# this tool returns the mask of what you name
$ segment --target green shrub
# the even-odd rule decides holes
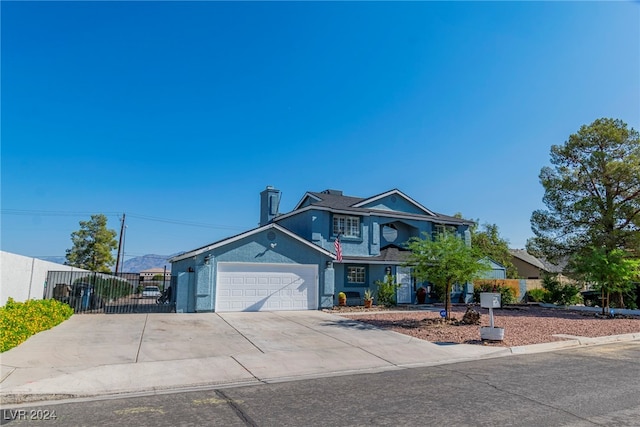
[[[624,300],[625,302],[625,307],[628,309],[638,309],[638,306],[636,302],[637,300],[637,290],[631,290],[626,293],[626,295]]]
[[[500,293],[501,297],[501,304],[505,305],[517,303],[514,290],[510,287],[504,285],[491,283],[482,283],[480,284],[474,284],[474,302],[479,303],[480,301],[480,292],[495,292]]]
[[[134,290],[130,282],[116,277],[111,277],[97,276],[88,276],[74,280],[74,283],[88,283],[94,285],[95,292],[101,299],[106,301],[128,296],[132,294]]]
[[[445,300],[445,296],[446,286],[441,284],[432,284],[432,295],[430,295],[430,298],[432,298],[439,302],[444,302]]]
[[[610,294],[610,298],[609,307],[613,308],[637,309],[638,307],[636,303],[636,291],[633,289],[626,289],[619,292],[613,292]]]
[[[385,282],[378,280],[374,283],[377,285],[377,304],[386,306],[388,307],[397,305],[396,298],[396,292],[399,285],[395,283],[393,275],[387,275],[384,281]]]
[[[544,289],[532,289],[527,291],[526,296],[527,301],[536,302],[543,302],[548,298],[547,296],[548,292]]]
[[[547,292],[544,302],[559,305],[574,305],[582,302],[582,297],[580,293],[580,289],[576,286],[571,284],[562,284],[555,275],[546,274],[542,280],[542,286]]]
[[[0,352],[6,351],[20,344],[36,333],[49,329],[61,323],[73,315],[73,309],[68,305],[53,299],[43,300],[29,300],[25,302],[16,302],[10,297],[5,306],[0,307]]]

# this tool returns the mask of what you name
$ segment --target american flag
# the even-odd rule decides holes
[[[335,240],[334,245],[336,253],[336,262],[342,262],[342,249],[339,237],[338,235]]]

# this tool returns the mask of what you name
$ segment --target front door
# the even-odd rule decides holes
[[[407,267],[396,267],[396,279],[399,286],[397,289],[397,304],[407,304],[412,303],[412,287],[411,272],[411,268]]]

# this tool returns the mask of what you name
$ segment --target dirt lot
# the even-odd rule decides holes
[[[536,306],[517,306],[494,310],[495,326],[506,328],[503,342],[481,342],[479,326],[489,326],[488,310],[475,306],[473,308],[481,314],[480,325],[459,325],[442,323],[439,311],[443,307],[432,307],[427,311],[411,311],[406,308],[397,311],[383,310],[375,308],[368,310],[361,307],[336,307],[332,313],[432,342],[443,342],[492,345],[508,347],[558,341],[564,339],[552,336],[556,334],[564,334],[583,337],[593,337],[634,333],[640,333],[640,316],[616,316],[612,318],[602,318],[594,313],[590,313],[560,309],[543,308]],[[452,317],[461,321],[467,308],[463,306],[454,306]]]

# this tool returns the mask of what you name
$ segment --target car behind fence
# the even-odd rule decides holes
[[[75,313],[149,313],[172,312],[175,307],[175,301],[171,285],[175,278],[168,280],[163,277],[161,280],[144,280],[139,273],[121,273],[117,275],[96,272],[74,271],[48,271],[44,298],[52,298],[68,304],[74,309]],[[153,288],[153,292],[148,291]]]

